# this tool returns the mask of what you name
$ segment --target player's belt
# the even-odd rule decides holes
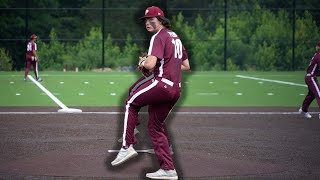
[[[168,85],[173,86],[175,84],[173,82],[165,78],[161,78],[161,81],[167,84]]]
[[[161,81],[165,83],[170,86],[173,86],[174,84],[175,83],[165,78],[161,78]],[[181,86],[181,83],[178,84],[180,89]],[[154,80],[154,79],[153,78],[153,80]]]

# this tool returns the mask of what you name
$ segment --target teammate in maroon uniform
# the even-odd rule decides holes
[[[162,10],[157,7],[153,6],[147,8],[143,17],[147,31],[148,31],[154,34],[151,38],[147,58],[139,63],[141,68],[153,69],[154,78],[143,84],[126,99],[123,135],[123,140],[122,147],[115,160],[110,163],[114,166],[116,166],[136,156],[137,154],[132,145],[137,143],[134,134],[134,129],[136,125],[139,110],[144,106],[148,106],[149,119],[148,120],[148,130],[153,146],[155,153],[160,165],[160,169],[153,173],[147,173],[146,177],[153,179],[179,179],[175,169],[169,147],[168,136],[165,131],[165,120],[168,115],[180,96],[180,90],[181,72],[182,66],[189,68],[189,63],[186,51],[176,33],[167,28],[170,26],[169,20],[165,18]]]
[[[305,98],[303,102],[302,106],[299,110],[300,113],[304,115],[304,117],[309,118],[313,117],[309,114],[308,109],[313,100],[316,99],[317,101],[318,106],[320,107],[320,89],[319,84],[316,76],[320,74],[320,41],[319,41],[316,46],[316,52],[312,58],[307,69],[307,73],[305,77],[305,83],[307,84],[308,88],[308,93]]]
[[[34,34],[31,35],[31,40],[29,41],[27,45],[26,58],[26,67],[25,71],[24,80],[26,81],[27,76],[29,72],[31,65],[33,66],[34,73],[37,81],[41,81],[43,80],[39,77],[38,70],[38,62],[39,60],[37,52],[37,43],[36,45],[37,36]]]

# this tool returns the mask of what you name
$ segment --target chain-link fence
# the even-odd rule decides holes
[[[147,33],[144,27],[144,23],[139,20],[148,6],[155,5],[163,9],[166,15],[172,21],[172,29],[178,33],[187,49],[191,65],[196,70],[303,70],[310,60],[315,50],[315,44],[320,38],[319,32],[320,18],[320,5],[317,1],[293,0],[280,2],[276,1],[248,0],[220,0],[212,2],[207,0],[191,1],[186,0],[146,1],[139,2],[119,0],[63,1],[59,0],[27,0],[21,1],[0,2],[1,23],[0,38],[0,48],[5,49],[12,60],[12,70],[19,70],[24,69],[26,43],[29,39],[30,35],[34,33],[39,37],[38,45],[41,64],[40,68],[48,70],[58,70],[77,67],[84,70],[104,67],[109,67],[113,69],[120,69],[135,64],[136,58],[139,53],[147,49],[151,34]]]

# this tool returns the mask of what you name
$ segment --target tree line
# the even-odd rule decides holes
[[[276,70],[293,70],[303,70],[310,60],[315,50],[315,44],[319,37],[319,30],[318,14],[307,8],[302,8],[303,1],[298,1],[295,17],[295,26],[292,28],[293,18],[292,3],[277,4],[277,1],[228,1],[227,18],[225,20],[224,7],[225,0],[211,2],[207,1],[180,1],[156,1],[152,4],[162,7],[173,23],[172,29],[178,33],[187,49],[193,70],[223,70],[226,62],[227,70],[261,70],[265,71]],[[101,1],[80,1],[75,6],[74,2],[55,0],[51,1],[41,0],[35,3],[37,7],[31,16],[38,16],[35,21],[30,21],[30,26],[43,27],[43,29],[30,30],[29,34],[33,32],[38,32],[40,38],[38,44],[42,70],[60,70],[64,68],[71,69],[78,67],[82,70],[89,70],[102,67],[102,33],[101,18],[96,18],[101,16]],[[121,4],[114,1],[106,1],[105,6],[109,8],[106,15],[104,48],[105,66],[114,69],[119,69],[135,65],[139,54],[147,49],[149,36],[146,32],[143,23],[138,20],[143,14],[145,8],[152,3],[141,1],[138,5],[125,0],[126,4]],[[9,39],[17,41],[1,41],[0,50],[1,63],[0,70],[18,70],[24,67],[25,37],[26,33],[20,32],[23,26],[23,13],[18,9],[12,9],[1,15],[15,14],[15,24],[9,23],[13,16],[0,16],[0,22],[4,28],[0,29],[0,39]],[[40,7],[51,7],[50,13],[44,13]],[[292,36],[293,30],[295,36],[293,49]],[[14,28],[18,31],[14,37],[12,32]],[[3,7],[3,3],[8,1],[0,2],[0,7]],[[227,27],[227,35],[225,38],[225,27]],[[52,7],[59,8],[57,13]],[[293,50],[296,57],[292,58]],[[313,1],[307,1],[313,6]],[[226,44],[228,51],[224,50]],[[60,9],[66,7],[65,11]],[[13,5],[15,1],[10,1]]]

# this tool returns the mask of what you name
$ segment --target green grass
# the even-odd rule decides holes
[[[296,107],[300,106],[307,91],[306,87],[240,78],[235,75],[242,75],[260,78],[282,81],[291,82],[304,85],[304,72],[191,72],[183,74],[182,89],[182,94],[178,104],[184,106],[292,106]],[[67,106],[123,106],[129,86],[140,76],[134,73],[121,72],[40,72],[41,76],[44,80],[41,84]],[[23,82],[23,72],[0,72],[0,82],[1,86],[0,95],[0,106],[57,106],[56,103],[47,96],[30,80]]]

